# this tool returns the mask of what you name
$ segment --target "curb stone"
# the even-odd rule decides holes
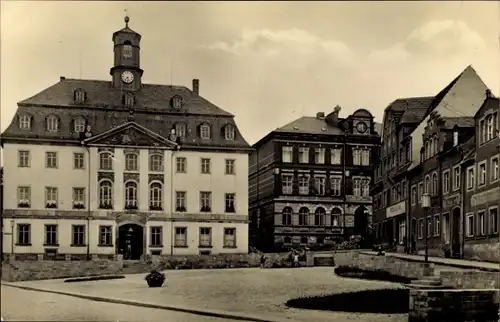
[[[207,309],[203,310],[184,307],[172,306],[157,304],[142,302],[134,300],[125,300],[113,298],[102,297],[66,292],[50,290],[18,285],[2,282],[1,285],[9,287],[32,291],[42,292],[68,296],[94,301],[141,307],[174,311],[178,312],[211,317],[231,319],[233,320],[257,322],[294,322],[294,320],[288,319],[271,319],[254,315],[250,315],[243,313],[222,311],[218,310],[209,310]]]

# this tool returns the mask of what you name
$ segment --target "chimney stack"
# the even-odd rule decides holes
[[[199,95],[199,79],[193,79],[192,82],[192,91],[197,95]]]
[[[64,81],[65,80],[65,76],[60,76],[60,81]]]
[[[331,125],[333,126],[337,126],[339,122],[339,113],[341,109],[341,107],[337,105],[334,109],[334,111],[330,113],[326,116],[326,122]]]
[[[318,119],[324,119],[325,117],[325,113],[323,112],[317,112],[316,117]]]
[[[490,89],[486,89],[485,94],[486,94],[486,98],[492,98],[493,96]]]

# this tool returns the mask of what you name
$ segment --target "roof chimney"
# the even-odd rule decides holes
[[[317,112],[316,117],[318,119],[324,119],[325,117],[325,113],[323,112]]]
[[[341,107],[337,105],[334,109],[334,111],[330,113],[326,116],[326,122],[333,126],[337,126],[339,121],[339,113],[341,109]]]
[[[199,79],[193,79],[192,82],[192,91],[197,95],[199,95]]]
[[[487,99],[488,98],[492,98],[493,96],[490,89],[486,89],[485,94]]]
[[[66,79],[64,76],[60,76],[60,81],[62,81]]]

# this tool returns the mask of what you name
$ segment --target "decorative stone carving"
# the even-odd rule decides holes
[[[164,181],[164,175],[162,174],[149,174],[148,177],[148,183],[150,183],[154,181],[158,181],[162,183],[163,185]]]
[[[98,147],[98,153],[103,152],[110,152],[114,154],[114,148],[102,147]]]
[[[139,182],[140,175],[137,173],[123,173],[123,182],[128,182],[126,181],[132,180],[138,182]]]
[[[98,172],[98,182],[104,179],[108,179],[113,182],[114,182],[114,172]]]

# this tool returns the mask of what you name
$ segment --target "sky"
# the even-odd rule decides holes
[[[125,2],[1,1],[1,84],[1,130],[6,130],[17,108],[16,103],[59,81],[59,77],[110,80],[109,70],[113,62],[112,33],[124,27],[125,8],[130,18],[130,27],[141,34],[141,65],[144,83],[184,85],[190,87],[193,78],[200,78],[200,94],[223,109],[234,114],[239,128],[245,138],[252,144],[273,130],[303,115],[313,116],[318,112],[330,113],[337,104],[342,107],[340,117],[346,117],[360,107],[368,109],[380,123],[385,109],[396,98],[435,95],[470,64],[496,96],[500,91],[500,3],[493,1],[465,1],[317,2],[311,1],[267,2]]]

